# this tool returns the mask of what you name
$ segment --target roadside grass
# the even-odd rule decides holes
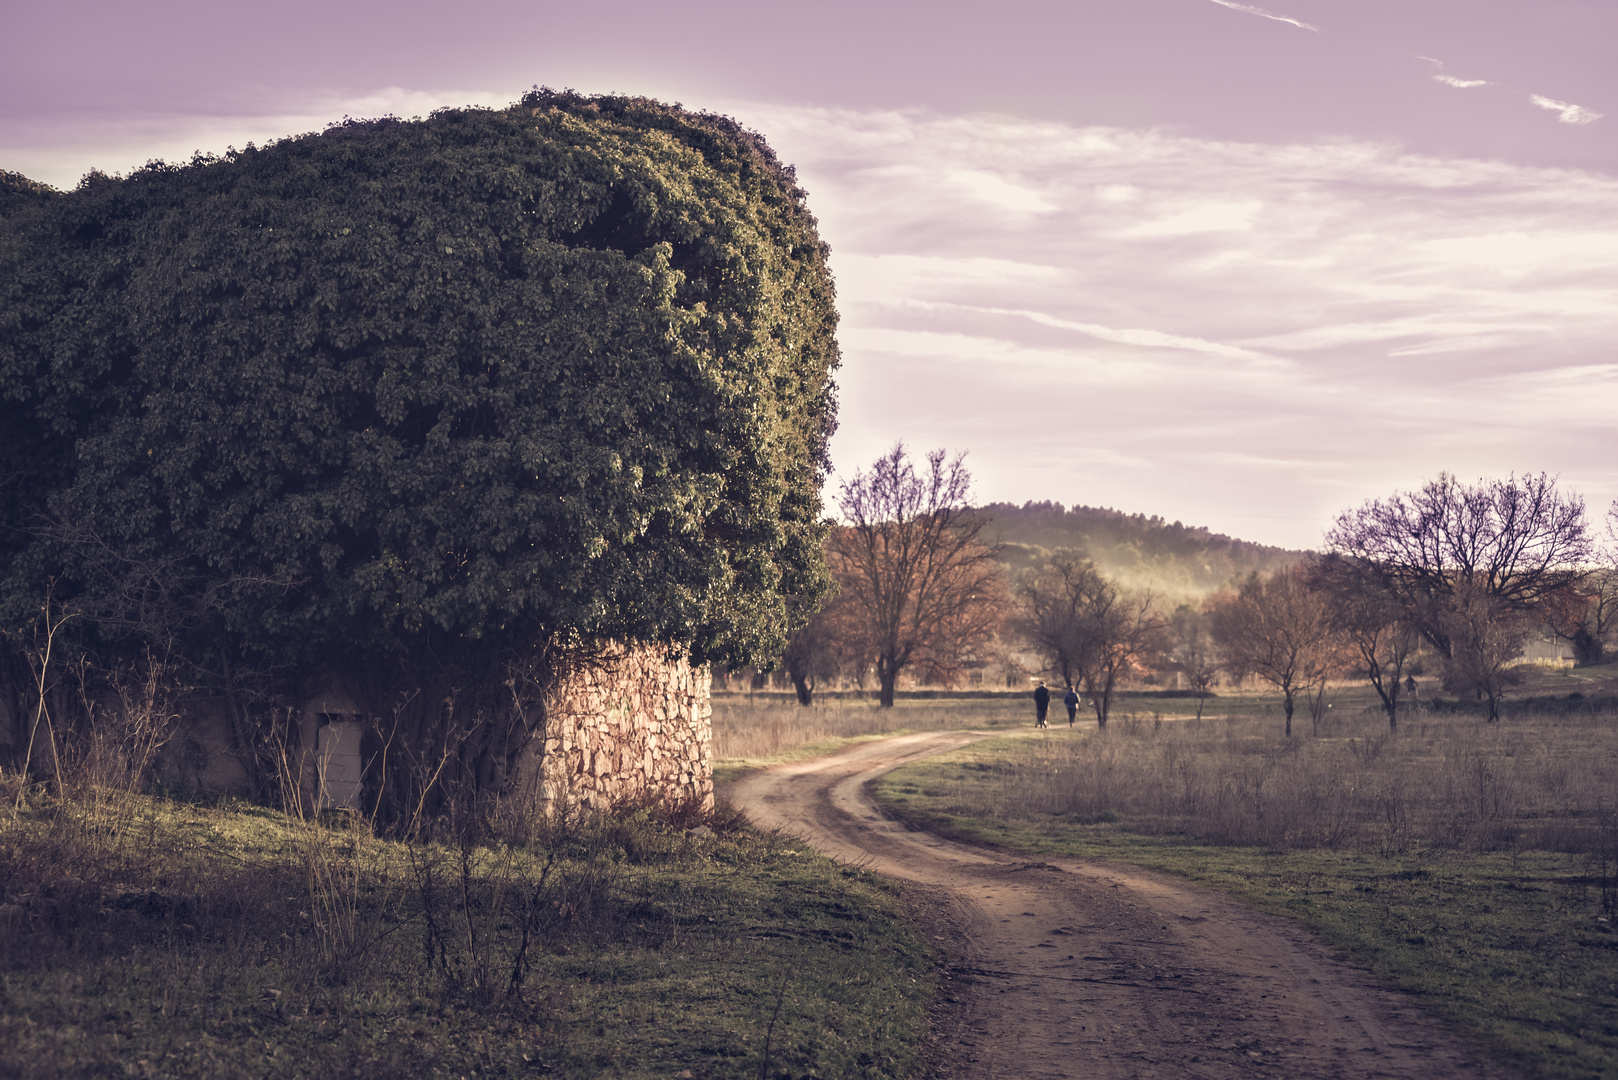
[[[84,801],[62,802],[18,789],[12,777],[0,838],[0,1075],[20,1077],[384,1077],[401,1076],[736,1077],[903,1077],[916,1075],[933,981],[929,949],[905,924],[893,887],[871,875],[837,866],[781,837],[759,835],[722,811],[701,826],[647,812],[586,822],[509,844],[496,838],[413,845],[381,840],[340,816],[309,822],[243,803],[191,804],[144,796],[108,794],[91,815]]]
[[[878,781],[877,796],[895,816],[943,834],[1034,854],[1109,859],[1171,873],[1240,897],[1257,908],[1295,918],[1387,984],[1419,995],[1424,1005],[1494,1057],[1538,1078],[1618,1076],[1618,714],[1574,702],[1522,707],[1495,725],[1461,712],[1414,712],[1396,738],[1376,711],[1337,709],[1317,738],[1282,739],[1274,717],[1258,714],[1170,724],[1158,716],[1123,716],[1105,732],[1060,730],[987,741],[896,770]]]

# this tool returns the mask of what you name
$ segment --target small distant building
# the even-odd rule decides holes
[[[1572,643],[1546,630],[1537,630],[1527,637],[1517,662],[1550,667],[1572,667],[1576,663]]]

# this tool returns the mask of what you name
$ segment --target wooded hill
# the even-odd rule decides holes
[[[1245,541],[1153,516],[1085,506],[1065,508],[1060,502],[990,503],[977,509],[991,519],[984,536],[1000,540],[1002,560],[1012,575],[1021,569],[1043,565],[1055,549],[1079,548],[1110,578],[1127,588],[1150,588],[1171,602],[1201,597],[1256,571],[1270,571],[1297,561],[1305,553]]]

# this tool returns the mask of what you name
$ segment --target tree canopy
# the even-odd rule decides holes
[[[946,683],[958,677],[965,661],[985,648],[999,628],[1004,581],[993,550],[978,539],[986,522],[967,507],[970,478],[962,453],[950,460],[942,449],[928,453],[925,472],[918,472],[902,442],[842,483],[837,502],[847,524],[832,532],[828,557],[839,587],[838,603],[843,622],[875,661],[881,707],[892,707],[898,674],[909,666]]]
[[[836,316],[826,253],[800,187],[761,139],[728,120],[647,101],[537,90],[506,110],[444,110],[425,120],[346,121],[322,132],[178,164],[153,163],[123,179],[94,174],[65,194],[6,173],[0,193],[0,617],[13,632],[36,616],[47,585],[106,641],[163,639],[183,653],[281,665],[498,652],[539,641],[655,643],[735,666],[777,653],[792,622],[784,597],[814,602],[827,590],[819,493],[835,418]]]
[[[1571,591],[1584,579],[1593,550],[1581,497],[1557,491],[1555,479],[1542,473],[1468,485],[1445,473],[1416,491],[1369,503],[1340,515],[1325,537],[1331,552],[1363,564],[1408,611],[1411,622],[1440,655],[1450,658],[1454,648],[1444,619],[1459,591],[1477,592],[1505,610],[1545,618],[1567,603]]]

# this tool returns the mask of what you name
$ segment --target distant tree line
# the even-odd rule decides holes
[[[1255,678],[1280,693],[1286,735],[1301,704],[1317,726],[1325,711],[1327,681],[1360,678],[1373,687],[1393,729],[1419,678],[1436,676],[1445,692],[1479,699],[1490,722],[1499,718],[1502,699],[1519,680],[1524,645],[1535,632],[1567,641],[1580,665],[1601,661],[1618,620],[1618,503],[1608,513],[1606,544],[1589,525],[1582,501],[1544,474],[1466,484],[1447,474],[1423,486],[1340,514],[1327,531],[1324,554],[1297,554],[1279,566],[1251,569],[1199,602],[1165,603],[1160,592],[1129,587],[1103,571],[1083,548],[1057,547],[1039,565],[1008,566],[990,533],[999,506],[972,508],[967,501],[970,478],[962,459],[936,450],[919,469],[901,444],[843,485],[838,502],[844,519],[828,537],[828,563],[837,591],[790,641],[781,663],[806,705],[817,686],[840,677],[861,683],[873,673],[882,706],[891,705],[901,671],[949,686],[991,657],[1030,656],[1029,672],[1080,690],[1100,727],[1108,723],[1115,693],[1123,683],[1172,673],[1197,698],[1199,715],[1218,680]],[[1018,510],[1059,519],[1068,513],[1055,504]]]

